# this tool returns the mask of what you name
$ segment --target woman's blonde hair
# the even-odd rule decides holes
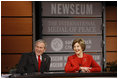
[[[73,40],[72,47],[73,50],[75,43],[79,43],[83,51],[84,51],[86,47],[85,42],[82,38],[75,38],[77,39]]]

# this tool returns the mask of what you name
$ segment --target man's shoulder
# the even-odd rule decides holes
[[[33,55],[33,52],[27,52],[29,53],[24,53],[21,55],[25,56],[29,55]]]
[[[51,57],[46,54],[41,55],[47,58],[49,58]]]

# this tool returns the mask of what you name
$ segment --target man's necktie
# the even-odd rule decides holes
[[[38,57],[38,71],[40,71],[41,62],[40,55]]]

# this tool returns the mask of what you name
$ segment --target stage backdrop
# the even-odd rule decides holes
[[[62,2],[41,2],[41,11],[42,9],[41,16],[39,17],[41,20],[41,25],[35,27],[40,27],[41,31],[42,29],[42,37],[47,43],[47,48],[46,52],[51,58],[50,72],[51,71],[64,71],[64,68],[67,61],[68,56],[73,55],[74,53],[74,51],[72,49],[72,43],[75,38],[81,38],[85,40],[86,48],[85,53],[92,55],[96,62],[103,68],[104,61],[103,63],[104,57],[104,49],[103,49],[105,45],[103,44],[104,40],[104,30],[103,26],[104,24],[103,19],[104,21],[103,14],[103,3],[101,2],[83,2],[79,1],[73,2],[74,1],[68,2],[69,1],[64,2],[60,1]]]

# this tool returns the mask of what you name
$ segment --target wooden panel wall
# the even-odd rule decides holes
[[[30,1],[1,1],[1,18],[2,16],[1,21],[1,35],[2,33],[1,40],[1,52],[2,50],[1,59],[1,67],[2,73],[10,72],[9,71],[10,69],[17,64],[18,64],[20,58],[22,53],[32,52],[32,2]]]
[[[32,18],[2,18],[1,20],[1,24],[3,27],[2,26],[1,30],[2,35],[32,35]]]
[[[9,72],[11,68],[13,68],[18,62],[20,60],[21,54],[3,54],[1,58],[3,60],[1,61],[2,67],[1,68],[2,72]]]
[[[107,20],[114,21],[112,20],[116,21],[117,19],[117,7],[113,6],[106,6],[106,20]]]
[[[2,1],[1,4],[1,15],[4,16],[32,16],[32,2],[26,1]]]
[[[32,50],[32,36],[2,36],[1,41],[2,41],[1,45],[2,45],[1,49],[2,48],[1,52],[2,50],[2,53],[10,53],[8,54],[13,53],[20,53],[31,52]]]
[[[117,60],[117,7],[113,6],[106,6],[106,62],[112,62]]]
[[[117,36],[117,22],[109,22],[107,19],[106,26],[106,36]]]

